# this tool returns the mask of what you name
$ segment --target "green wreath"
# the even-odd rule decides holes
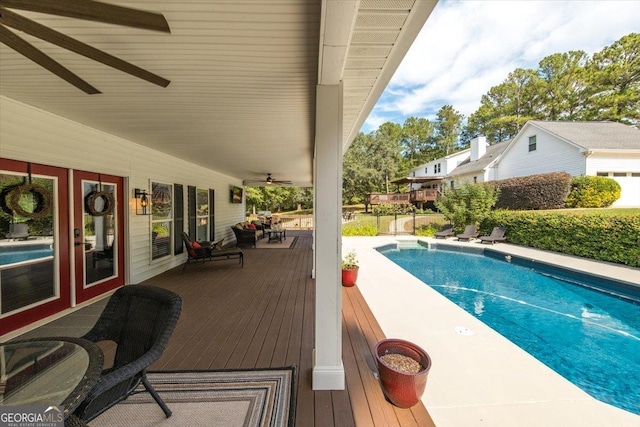
[[[88,194],[85,198],[85,210],[93,216],[104,216],[112,214],[114,208],[115,202],[114,196],[111,192],[105,191],[93,191]],[[95,202],[102,197],[104,204],[104,208],[100,211],[96,210],[95,206]]]
[[[51,212],[52,206],[52,193],[47,189],[41,185],[30,183],[25,183],[13,189],[10,194],[9,207],[14,213],[22,217],[37,219],[46,217]],[[28,192],[31,193],[36,201],[36,205],[32,212],[27,211],[22,208],[19,203],[23,195]]]

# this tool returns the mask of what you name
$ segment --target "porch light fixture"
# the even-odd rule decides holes
[[[148,195],[146,190],[134,189],[134,197],[136,201],[136,215],[148,215],[147,210],[149,203]]]

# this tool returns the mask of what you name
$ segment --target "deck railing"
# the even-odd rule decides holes
[[[282,227],[286,229],[297,230],[312,230],[314,227],[313,219],[313,215],[291,215],[273,214],[272,219],[273,222],[280,223]],[[250,215],[248,218],[249,221],[258,219],[257,215]]]

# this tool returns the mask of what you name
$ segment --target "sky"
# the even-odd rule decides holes
[[[503,82],[510,72],[518,68],[538,68],[539,61],[551,54],[579,50],[591,55],[625,35],[640,32],[640,0],[514,0],[440,0],[363,126],[361,131],[368,133],[375,130],[383,123],[389,121],[401,124],[410,116],[432,119],[441,107],[448,104],[467,117],[479,108],[481,98],[490,88]]]

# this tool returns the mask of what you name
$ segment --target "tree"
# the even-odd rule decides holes
[[[547,120],[580,120],[582,112],[586,106],[588,97],[585,66],[588,60],[587,54],[582,51],[571,51],[566,53],[558,53],[545,57],[539,64],[539,74],[541,81],[542,106],[545,112],[539,117]]]
[[[438,157],[449,155],[455,150],[462,127],[464,116],[456,110],[450,105],[445,105],[438,110],[436,121],[436,127],[437,133],[436,142],[439,153]]]
[[[380,182],[380,173],[371,164],[368,153],[375,150],[375,140],[372,134],[365,134],[360,132],[355,138],[351,145],[343,157],[343,204],[364,203],[368,211],[368,195],[374,192],[379,191],[376,182]]]
[[[495,188],[486,184],[474,183],[466,183],[459,187],[454,189],[444,187],[442,192],[436,201],[435,205],[449,221],[459,228],[463,226],[473,224],[477,225],[488,216],[496,202],[499,194]]]
[[[371,166],[376,170],[380,171],[385,193],[389,193],[389,180],[395,176],[399,168],[401,158],[400,153],[400,141],[402,134],[402,127],[396,123],[386,122],[381,125],[374,135],[375,145],[367,154],[367,158],[371,160]]]
[[[410,117],[405,120],[402,130],[400,142],[403,159],[402,169],[408,170],[432,159],[431,154],[435,147],[435,127],[428,119],[422,118]]]
[[[594,55],[587,67],[589,78],[588,82],[590,86],[590,100],[589,111],[586,115],[587,120],[606,120],[617,121],[636,126],[640,124],[640,34],[632,33],[622,38]]]
[[[470,116],[465,132],[468,139],[478,134],[484,134],[490,143],[496,143],[514,137],[527,121],[537,118],[536,114],[540,109],[540,80],[534,70],[515,69],[504,82],[491,88],[488,93],[481,98],[481,105],[477,111]]]

